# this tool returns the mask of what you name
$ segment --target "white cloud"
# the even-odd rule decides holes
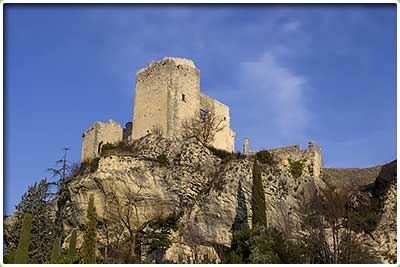
[[[258,125],[255,127],[262,128],[277,137],[286,140],[300,139],[306,130],[311,118],[311,114],[307,107],[307,94],[309,86],[307,78],[299,74],[296,74],[294,70],[287,66],[280,60],[278,55],[267,51],[254,61],[249,61],[241,63],[241,89],[240,98],[247,103],[246,108],[252,116],[248,118],[249,124]]]

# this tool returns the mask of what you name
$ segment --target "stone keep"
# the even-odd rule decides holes
[[[187,120],[189,121],[196,116],[200,116],[201,112],[214,112],[217,118],[222,120],[223,129],[216,134],[215,139],[211,145],[216,148],[234,152],[234,140],[235,134],[230,127],[230,121],[229,108],[220,102],[200,92],[200,72],[191,60],[180,58],[166,57],[162,60],[157,62],[151,62],[149,66],[138,71],[136,75],[136,87],[135,92],[133,122],[126,123],[126,128],[122,128],[119,123],[110,120],[106,123],[97,121],[83,133],[83,140],[81,162],[93,159],[100,156],[101,148],[103,144],[115,144],[123,140],[138,139],[157,130],[161,131],[163,136],[167,138],[181,137],[183,123]]]
[[[229,108],[220,102],[200,92],[200,72],[191,60],[181,58],[165,57],[162,61],[151,62],[149,66],[138,71],[136,77],[136,85],[134,101],[134,106],[132,139],[138,139],[154,131],[161,131],[163,136],[167,138],[179,137],[183,131],[182,127],[185,121],[189,121],[196,116],[200,116],[200,112],[214,112],[217,118],[221,120],[224,126],[222,130],[216,134],[215,139],[211,145],[216,148],[225,150],[230,152],[234,152],[234,140],[235,134],[230,127],[230,123]]]

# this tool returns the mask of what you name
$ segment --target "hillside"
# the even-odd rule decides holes
[[[348,181],[358,181],[352,210],[362,219],[364,213],[371,215],[372,223],[362,221],[357,229],[353,225],[354,235],[371,245],[379,255],[376,260],[380,262],[394,262],[396,255],[396,161],[387,165],[364,169],[322,169],[322,175],[314,173],[312,162],[301,153],[298,159],[284,158],[273,151],[249,156],[225,152],[206,147],[194,140],[171,140],[152,135],[148,135],[134,142],[105,146],[99,159],[83,164],[80,169],[65,182],[65,186],[51,202],[56,208],[52,214],[56,223],[60,224],[63,247],[67,248],[72,229],[77,231],[77,251],[82,247],[87,222],[86,215],[89,198],[93,194],[98,221],[97,226],[97,256],[100,261],[115,263],[140,262],[204,263],[245,262],[269,261],[257,258],[255,243],[250,246],[251,254],[248,259],[242,252],[240,261],[233,257],[237,251],[237,233],[241,233],[244,226],[259,229],[254,224],[253,211],[256,201],[254,194],[254,180],[259,176],[262,182],[266,227],[274,230],[285,244],[292,242],[307,242],[304,236],[310,237],[305,219],[308,214],[306,207],[311,207],[319,197],[330,199],[323,194],[329,189],[346,186]],[[8,248],[16,248],[16,238],[12,239],[13,226],[18,216],[18,212],[5,220],[5,238]],[[305,251],[293,258],[298,262],[323,261]],[[281,251],[274,251],[276,256],[272,262],[285,260]],[[361,208],[361,199],[373,204]],[[326,234],[327,246],[331,246],[329,234]],[[254,231],[249,238],[257,238]],[[322,219],[324,225],[328,220]]]

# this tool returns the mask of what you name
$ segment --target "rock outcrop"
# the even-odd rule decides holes
[[[245,156],[233,153],[223,157],[216,156],[213,151],[194,140],[182,141],[162,138],[155,135],[148,135],[130,143],[112,147],[104,147],[96,169],[84,168],[79,175],[70,180],[67,187],[69,195],[62,208],[65,215],[64,228],[67,238],[72,229],[84,229],[88,199],[93,194],[99,221],[99,255],[108,244],[121,244],[130,237],[128,229],[144,234],[150,225],[158,220],[179,214],[177,228],[172,231],[169,237],[171,242],[167,250],[161,253],[161,257],[164,262],[184,263],[222,263],[221,251],[230,247],[232,240],[232,233],[244,223],[251,225],[252,187],[254,155]],[[288,159],[279,154],[272,163],[261,164],[263,188],[265,193],[267,220],[269,225],[283,232],[296,226],[299,209],[316,195],[319,189],[331,184],[338,186],[351,173],[356,175],[362,190],[367,190],[371,196],[382,198],[383,212],[376,228],[368,242],[382,251],[382,262],[392,262],[396,255],[396,163],[391,163],[390,168],[379,167],[358,172],[353,169],[349,172],[326,169],[316,172],[314,160],[316,154],[302,151],[298,156],[290,155],[294,160],[303,160],[305,171],[298,176],[291,174],[288,164]],[[154,263],[156,257],[150,257],[146,253],[146,245],[143,244],[141,254],[143,260]],[[82,242],[82,236],[78,236],[78,247]],[[364,172],[369,173],[364,180]]]

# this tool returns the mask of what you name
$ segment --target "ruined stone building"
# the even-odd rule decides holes
[[[95,122],[92,127],[83,133],[83,140],[81,161],[88,160],[99,156],[102,145],[109,143],[114,144],[126,139],[137,139],[156,131],[161,132],[164,138],[180,138],[184,122],[190,120],[196,116],[203,116],[209,112],[213,112],[222,122],[223,129],[216,134],[215,139],[211,145],[216,148],[234,152],[234,143],[235,133],[230,127],[230,120],[229,107],[207,95],[200,92],[200,72],[191,60],[172,57],[166,57],[160,61],[151,62],[149,66],[138,71],[136,75],[136,84],[134,102],[133,123],[129,121],[124,129],[117,123],[111,120],[106,123]]]

